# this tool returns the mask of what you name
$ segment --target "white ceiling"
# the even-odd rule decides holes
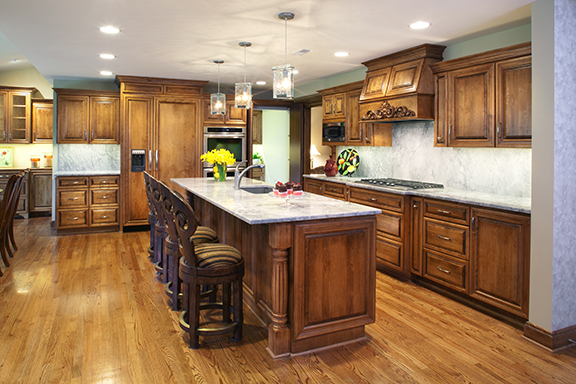
[[[222,83],[231,84],[243,81],[244,50],[237,44],[242,41],[252,42],[252,47],[247,48],[247,82],[268,81],[264,88],[271,88],[271,66],[284,65],[284,21],[277,18],[279,12],[289,11],[295,14],[294,20],[288,22],[288,62],[297,68],[296,83],[305,84],[318,79],[360,68],[361,62],[424,43],[448,44],[528,23],[530,19],[530,0],[308,0],[290,1],[268,0],[79,0],[0,0],[0,72],[32,65],[47,79],[101,79],[100,70],[110,70],[113,74],[217,81],[217,65],[212,62],[218,59],[225,61],[220,70]],[[407,25],[418,20],[430,21],[432,26],[424,30],[411,30]],[[112,24],[122,30],[117,36],[100,33],[99,27]],[[99,59],[99,53],[112,53],[118,57],[113,60]],[[335,51],[349,51],[351,56],[343,58],[333,57]],[[299,57],[290,54],[301,49],[312,49],[310,53]],[[12,58],[21,60],[11,64]]]

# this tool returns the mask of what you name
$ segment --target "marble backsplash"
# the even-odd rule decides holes
[[[338,153],[347,148],[353,148],[359,153],[360,165],[354,176],[367,177],[387,177],[432,182],[440,183],[447,187],[520,197],[531,197],[531,149],[491,148],[450,148],[434,147],[434,122],[419,122],[394,123],[392,135],[392,147],[388,147],[338,146]]]
[[[120,149],[120,145],[116,144],[60,144],[58,147],[58,172],[81,171],[115,171],[119,172],[121,164]]]

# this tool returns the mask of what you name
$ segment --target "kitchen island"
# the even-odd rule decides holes
[[[288,200],[271,196],[267,193],[253,193],[243,190],[233,190],[233,180],[218,182],[208,178],[171,179],[187,191],[187,196],[201,224],[215,229],[224,243],[234,246],[242,252],[246,265],[244,284],[245,303],[259,318],[268,330],[268,351],[275,358],[295,355],[366,339],[364,326],[375,321],[375,256],[376,216],[381,210],[352,203],[339,201],[311,194]],[[267,184],[251,179],[243,179],[243,187],[256,188]]]

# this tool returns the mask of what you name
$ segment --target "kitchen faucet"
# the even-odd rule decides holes
[[[234,189],[239,191],[240,187],[240,183],[242,179],[245,175],[247,171],[254,168],[258,168],[263,169],[265,166],[265,164],[258,164],[249,166],[240,173],[239,168],[242,163],[246,162],[248,161],[242,161],[236,166],[234,176]]]

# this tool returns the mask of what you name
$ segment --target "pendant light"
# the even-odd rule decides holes
[[[293,99],[294,95],[294,67],[287,63],[287,21],[294,19],[294,14],[290,12],[283,12],[278,15],[278,18],[285,21],[285,65],[273,67],[273,99]]]
[[[210,111],[211,115],[226,115],[226,97],[224,93],[220,93],[220,65],[225,61],[219,60],[213,60],[218,66],[218,92],[211,94],[210,98],[211,102],[211,109]]]
[[[235,83],[235,107],[242,109],[251,109],[252,91],[252,84],[246,82],[246,48],[251,46],[251,42],[240,42],[238,46],[244,47],[244,83]]]

